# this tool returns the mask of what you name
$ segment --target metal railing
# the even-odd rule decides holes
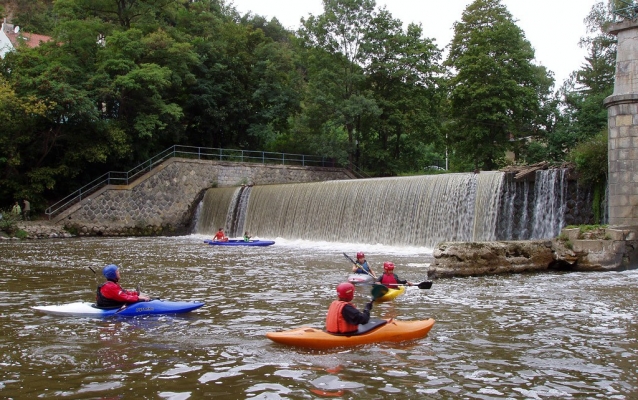
[[[619,0],[619,3],[622,3],[622,5],[615,4],[614,9],[613,7],[612,13],[616,20],[621,19],[626,20],[624,19],[635,21],[638,17],[638,4],[634,3],[634,1]]]
[[[99,177],[47,208],[45,212],[49,219],[94,193],[103,187],[109,185],[128,185],[143,174],[150,171],[159,164],[168,159],[174,157],[235,162],[247,162],[267,164],[332,167],[338,167],[334,161],[325,157],[299,154],[256,151],[174,145],[126,172],[110,171]]]

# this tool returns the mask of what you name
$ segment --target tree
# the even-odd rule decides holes
[[[323,0],[324,13],[317,17],[311,16],[306,20],[302,20],[303,26],[299,33],[305,46],[321,49],[321,52],[311,52],[313,57],[319,56],[319,58],[308,59],[320,68],[312,70],[313,66],[309,66],[310,94],[316,95],[311,101],[317,105],[322,104],[320,113],[331,118],[322,122],[323,127],[332,126],[327,132],[330,136],[341,128],[347,133],[347,144],[350,149],[351,162],[357,138],[357,127],[365,115],[374,115],[379,113],[378,107],[370,94],[362,89],[365,80],[364,67],[368,60],[363,47],[364,42],[373,24],[375,4],[374,0]],[[328,59],[333,68],[327,69],[324,61]]]
[[[547,137],[547,160],[563,161],[572,149],[582,142],[586,142],[607,128],[607,112],[602,101],[613,92],[615,71],[616,39],[613,35],[606,33],[605,26],[614,19],[610,9],[602,3],[596,3],[585,20],[588,32],[593,35],[582,38],[579,45],[587,49],[588,54],[581,68],[571,74],[569,79],[565,82],[559,91],[561,104],[560,113],[556,117],[556,127]],[[586,163],[582,163],[581,168],[586,167]]]
[[[478,168],[491,170],[499,165],[499,161],[509,147],[510,139],[535,131],[537,127],[536,117],[540,110],[543,97],[547,95],[547,83],[551,81],[545,69],[533,64],[534,52],[521,29],[514,22],[511,15],[499,0],[476,0],[463,11],[462,20],[454,24],[454,35],[445,65],[451,68],[449,100],[450,106],[449,112],[453,127],[450,131],[450,142],[457,155],[462,154]]]
[[[383,175],[394,175],[401,171],[415,171],[426,165],[425,156],[431,152],[427,145],[436,142],[439,137],[441,93],[438,75],[442,72],[438,63],[441,57],[441,52],[431,40],[423,37],[421,25],[410,24],[404,32],[401,21],[394,19],[384,8],[377,13],[364,45],[368,61],[366,68],[366,88],[372,95],[381,112],[378,116],[369,120],[366,129],[362,130],[364,150],[368,169],[373,169],[373,165]]]
[[[404,32],[402,22],[394,18],[385,8],[376,9],[376,2],[369,0],[325,0],[323,14],[306,20],[300,34],[305,50],[302,63],[306,68],[307,83],[302,114],[297,118],[296,133],[322,154],[340,158],[346,151],[352,165],[384,175],[394,175],[402,171],[413,171],[426,152],[426,144],[435,141],[438,133],[438,80],[440,51],[430,39],[423,38],[421,26],[410,24]]]
[[[35,120],[44,117],[54,104],[48,104],[33,97],[20,97],[4,78],[0,76],[0,121],[11,121],[11,123],[5,123],[0,131],[0,199],[7,203],[13,199],[17,200],[28,194],[39,195],[29,187],[29,179],[25,174],[29,169],[30,154],[25,154],[27,148],[31,145],[32,139],[29,134],[34,128]]]

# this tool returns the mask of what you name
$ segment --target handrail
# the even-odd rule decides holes
[[[633,0],[630,2],[623,0],[619,0],[626,7],[619,7],[615,5],[612,10],[613,17],[621,17],[619,18],[635,21],[638,17],[638,4],[634,4]]]
[[[174,157],[201,159],[236,162],[251,162],[255,163],[310,166],[335,167],[335,162],[327,157],[298,154],[229,149],[174,145],[128,171],[124,172],[116,171],[110,171],[99,177],[50,206],[44,211],[49,219],[73,205],[105,186],[113,184],[122,185],[128,185],[142,174],[150,171],[156,166],[167,159]]]

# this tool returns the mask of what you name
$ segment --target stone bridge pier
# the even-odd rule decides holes
[[[608,33],[615,35],[618,40],[615,81],[613,94],[604,100],[604,104],[608,110],[608,151],[609,225],[614,226],[627,227],[636,232],[638,228],[638,21],[630,20],[626,20],[612,24],[608,29]]]

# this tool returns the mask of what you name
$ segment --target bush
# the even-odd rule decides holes
[[[574,163],[579,177],[579,183],[589,185],[602,184],[606,182],[608,167],[608,139],[607,131],[605,130],[588,140],[580,143],[569,154],[568,159]]]
[[[1,219],[0,220],[0,230],[3,231],[9,235],[14,235],[17,230],[17,223],[20,219],[20,215],[18,215],[8,211],[0,210]]]

